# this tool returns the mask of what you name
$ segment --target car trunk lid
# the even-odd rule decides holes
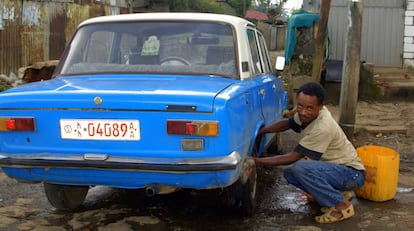
[[[42,108],[69,109],[73,108],[80,109],[89,109],[93,108],[97,109],[118,110],[150,110],[161,111],[165,110],[184,111],[211,112],[214,99],[218,93],[227,87],[232,84],[233,80],[224,78],[209,76],[189,76],[171,75],[167,76],[163,75],[112,75],[108,74],[90,77],[88,76],[74,76],[60,77],[47,81],[28,84],[10,90],[2,94],[3,99],[0,108]]]

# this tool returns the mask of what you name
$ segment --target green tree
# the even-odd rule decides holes
[[[287,0],[279,0],[275,1],[269,0],[256,0],[255,3],[255,9],[264,13],[266,13],[273,17],[279,15],[280,15],[281,11],[282,11],[283,5]]]
[[[266,13],[269,11],[267,10],[271,8],[271,0],[256,0],[255,9],[264,13]]]
[[[192,1],[184,0],[172,0],[168,2],[170,2],[170,7],[169,5],[170,11],[177,12],[184,12],[191,11],[191,6]]]
[[[238,16],[240,16],[244,17],[245,13],[245,10],[249,9],[251,7],[252,3],[252,1],[250,0],[227,0],[226,2],[233,8],[234,8]]]
[[[170,11],[175,12],[200,12],[219,13],[223,13],[223,10],[218,2],[211,0],[170,0]]]

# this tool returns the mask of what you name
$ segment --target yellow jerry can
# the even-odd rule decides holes
[[[399,170],[400,157],[398,152],[390,148],[381,146],[369,145],[357,148],[357,152],[363,163],[366,169],[365,178],[365,182],[362,187],[355,191],[356,196],[373,201],[386,201],[394,198],[397,190]]]

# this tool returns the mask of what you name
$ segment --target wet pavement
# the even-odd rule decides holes
[[[313,221],[313,217],[319,214],[320,207],[314,202],[308,202],[306,196],[299,190],[287,184],[282,175],[283,167],[258,167],[258,187],[257,192],[258,204],[256,213],[250,217],[243,217],[228,210],[220,197],[220,190],[204,191],[183,190],[172,194],[147,197],[142,190],[125,190],[102,187],[95,187],[90,190],[84,204],[75,212],[63,212],[55,210],[47,201],[44,193],[42,184],[33,184],[19,183],[0,172],[0,231],[10,231],[58,231],[63,230],[90,231],[95,230],[99,231],[114,230],[120,231],[139,230],[172,230],[177,231],[188,230],[318,230],[414,230],[414,165],[412,161],[403,160],[400,164],[398,189],[395,197],[391,200],[384,202],[373,202],[363,199],[354,197],[353,202],[356,212],[356,216],[348,220],[333,224],[319,224]],[[284,144],[283,150],[289,150],[294,147],[298,138],[296,134],[287,132],[283,134]]]

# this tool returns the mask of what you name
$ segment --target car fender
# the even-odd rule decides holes
[[[255,152],[257,156],[261,154],[263,152],[264,148],[264,140],[262,135],[259,135],[259,129],[265,125],[265,122],[263,118],[257,122],[252,136],[250,140],[250,142],[247,154],[248,157],[252,157],[252,156]]]

